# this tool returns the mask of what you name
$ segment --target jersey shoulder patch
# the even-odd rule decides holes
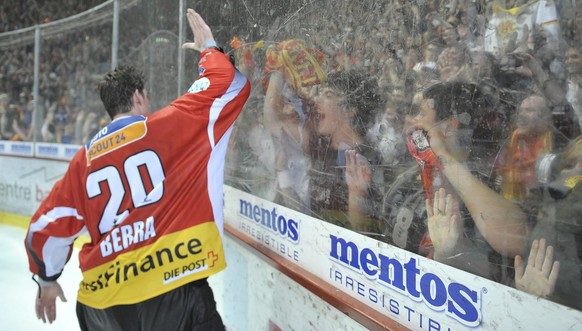
[[[189,93],[197,93],[201,91],[207,90],[210,86],[210,81],[207,77],[202,77],[195,81],[192,85],[188,90]]]

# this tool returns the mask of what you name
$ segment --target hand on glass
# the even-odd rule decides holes
[[[182,45],[183,48],[187,48],[192,49],[198,51],[203,51],[204,44],[208,41],[213,41],[214,39],[210,28],[198,13],[192,9],[188,8],[187,11],[187,18],[192,31],[194,35],[194,42],[187,42]]]
[[[558,261],[553,262],[553,247],[548,245],[546,249],[546,243],[545,239],[533,240],[527,263],[525,267],[521,256],[517,255],[514,262],[515,270],[515,276],[516,288],[537,296],[546,297],[553,294],[558,276],[560,266]]]
[[[442,258],[450,257],[453,253],[461,234],[458,217],[454,213],[452,194],[446,194],[445,189],[441,188],[434,194],[433,204],[426,198],[426,206],[428,218],[428,228],[431,240],[435,249],[434,257],[436,261]]]
[[[47,322],[52,323],[56,318],[56,298],[59,297],[62,302],[67,302],[62,289],[59,283],[57,281],[48,283],[48,286],[41,286],[40,292],[36,298],[35,309],[37,318],[42,320],[44,324]]]
[[[371,173],[368,160],[362,155],[358,153],[354,150],[348,150],[345,152],[346,166],[346,180],[349,190],[353,192],[358,192],[362,193],[366,191],[371,182]]]

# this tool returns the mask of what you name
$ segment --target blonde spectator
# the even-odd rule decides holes
[[[554,129],[552,121],[552,113],[545,98],[539,95],[530,95],[522,101],[518,109],[515,122],[515,128],[508,139],[497,163],[497,172],[500,177],[502,194],[507,199],[517,201],[524,201],[531,195],[530,191],[538,186],[538,180],[536,176],[535,165],[536,160],[544,154],[552,152],[557,147],[564,146],[567,142],[567,137]]]

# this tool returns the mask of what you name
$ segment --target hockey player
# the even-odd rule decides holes
[[[106,74],[99,86],[101,100],[113,121],[98,133],[74,156],[64,177],[58,181],[32,218],[25,241],[30,267],[40,285],[36,305],[37,317],[52,324],[56,317],[56,297],[64,298],[58,279],[71,254],[73,241],[86,232],[91,240],[79,252],[79,262],[83,277],[78,292],[77,315],[82,330],[225,330],[206,277],[226,268],[222,239],[223,231],[222,198],[223,172],[226,148],[233,125],[249,96],[250,84],[216,45],[211,30],[198,13],[188,8],[187,17],[194,36],[194,43],[185,43],[183,47],[200,51],[199,76],[187,92],[163,109],[149,115],[150,105],[143,75],[132,66],[121,66]]]

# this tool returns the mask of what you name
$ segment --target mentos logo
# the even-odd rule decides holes
[[[32,146],[24,144],[13,144],[11,147],[11,152],[15,153],[16,154],[31,154],[32,152]]]
[[[240,207],[239,214],[261,226],[270,230],[275,233],[277,233],[281,236],[294,243],[297,243],[299,239],[299,222],[295,220],[278,213],[275,207],[270,210],[251,203],[240,198]]]
[[[481,305],[481,293],[473,290],[462,284],[445,280],[433,273],[423,272],[419,269],[417,260],[411,257],[408,262],[403,264],[398,260],[375,252],[369,248],[359,249],[358,244],[330,234],[330,258],[336,262],[364,273],[369,279],[378,279],[378,283],[402,294],[418,302],[423,302],[434,311],[445,311],[446,315],[451,317],[463,324],[472,327],[479,326],[482,317],[480,309]]]
[[[46,145],[42,145],[38,147],[38,153],[42,156],[54,156],[58,155],[58,149],[56,146]]]

